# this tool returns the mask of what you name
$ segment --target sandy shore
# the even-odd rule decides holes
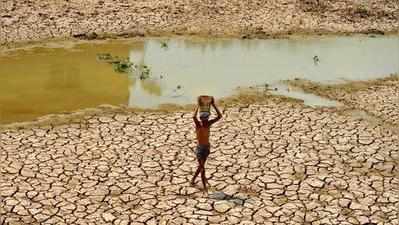
[[[399,28],[399,2],[395,0],[372,0],[364,1],[350,0],[338,1],[316,0],[298,0],[248,1],[244,2],[237,0],[212,2],[204,0],[196,1],[181,0],[173,1],[157,1],[153,0],[145,1],[121,0],[117,1],[105,0],[91,0],[87,1],[75,0],[62,1],[58,0],[43,0],[39,1],[19,0],[12,1],[6,0],[0,0],[0,44],[76,37],[83,39],[94,39],[115,36],[172,35],[203,35],[207,36],[266,37],[284,34],[313,33],[378,33],[397,32]]]

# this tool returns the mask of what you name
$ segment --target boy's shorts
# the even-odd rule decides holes
[[[207,159],[208,156],[210,152],[210,147],[209,145],[205,145],[199,144],[198,146],[197,144],[196,151],[196,155],[198,160],[203,160]]]

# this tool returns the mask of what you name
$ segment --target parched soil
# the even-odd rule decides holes
[[[333,109],[315,109],[295,103],[266,103],[223,109],[224,118],[212,128],[211,153],[206,166],[210,187],[209,195],[202,193],[200,183],[191,188],[189,182],[197,164],[193,150],[195,146],[193,124],[190,112],[154,113],[130,113],[114,112],[101,115],[88,115],[75,122],[62,125],[49,125],[18,129],[11,128],[0,131],[0,224],[225,224],[252,224],[289,225],[320,224],[335,225],[342,224],[355,225],[373,221],[378,224],[399,225],[399,153],[399,137],[386,128],[336,113]]]
[[[204,0],[193,1],[189,0],[162,1],[148,0],[86,0],[42,0],[38,1],[28,0],[0,0],[0,44],[74,37],[84,39],[93,39],[118,36],[169,35],[198,35],[252,37],[267,37],[277,35],[297,33],[376,33],[397,32],[399,28],[399,2],[395,0],[269,0],[253,0],[249,1],[233,0],[214,1]]]
[[[226,224],[292,225],[315,224],[336,225],[340,224],[355,225],[371,222],[387,225],[399,225],[399,136],[387,123],[398,121],[398,80],[395,75],[384,79],[327,86],[299,80],[292,82],[306,90],[323,90],[327,97],[336,98],[351,107],[364,110],[386,119],[379,123],[375,123],[343,113],[337,108],[312,108],[295,101],[272,96],[268,93],[250,89],[219,102],[223,113],[223,119],[211,128],[211,153],[206,165],[210,188],[208,194],[202,192],[200,181],[192,188],[189,183],[197,165],[194,152],[195,136],[191,112],[185,108],[180,111],[142,112],[114,107],[72,113],[64,117],[49,116],[48,120],[2,126],[0,131],[0,224],[141,224]]]
[[[386,79],[329,86],[298,80],[289,82],[305,90],[343,102],[348,107],[363,110],[382,119],[379,124],[339,112],[339,109],[307,107],[299,102],[250,90],[219,102],[223,112],[223,119],[212,127],[210,156],[206,166],[210,189],[209,194],[203,193],[199,182],[193,188],[188,184],[197,166],[194,152],[195,136],[190,107],[159,112],[114,109],[73,113],[69,116],[49,116],[41,121],[0,127],[0,224],[116,224],[232,224],[301,225],[305,224],[356,225],[370,222],[387,225],[399,225],[399,135],[386,124],[397,125],[399,120],[399,79],[395,76]],[[0,0],[0,44],[63,38],[94,39],[117,36],[167,35],[171,34],[252,37],[262,37],[293,33],[344,33],[361,32],[374,33],[397,32],[399,27],[399,4],[398,0],[338,1],[309,0],[239,1],[200,1],[177,0],[173,1],[93,0],[40,0]]]

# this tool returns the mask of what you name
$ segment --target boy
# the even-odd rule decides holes
[[[197,140],[198,144],[196,150],[196,155],[199,165],[193,177],[190,185],[194,185],[196,177],[201,173],[201,177],[205,193],[207,192],[207,188],[206,184],[207,182],[205,174],[205,163],[210,152],[209,133],[210,135],[210,126],[222,118],[222,114],[216,106],[213,98],[211,104],[217,112],[217,117],[213,119],[209,120],[210,112],[200,112],[200,122],[197,117],[199,106],[197,106],[194,112],[193,118],[196,128],[196,132]]]

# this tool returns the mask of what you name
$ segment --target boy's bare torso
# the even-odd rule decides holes
[[[196,111],[195,109],[193,117],[195,124],[196,130],[196,134],[198,145],[204,145],[209,146],[210,144],[209,138],[210,134],[210,127],[220,119],[221,119],[222,115],[218,108],[216,106],[214,102],[214,99],[212,98],[211,106],[213,106],[217,114],[217,117],[212,119],[208,120],[210,118],[208,118],[210,114],[206,116],[207,117],[200,120],[197,119],[197,115],[199,107],[197,106]]]
[[[200,123],[202,124],[196,126],[196,133],[198,144],[203,145],[209,145],[210,126],[209,124],[203,124],[201,121]]]

